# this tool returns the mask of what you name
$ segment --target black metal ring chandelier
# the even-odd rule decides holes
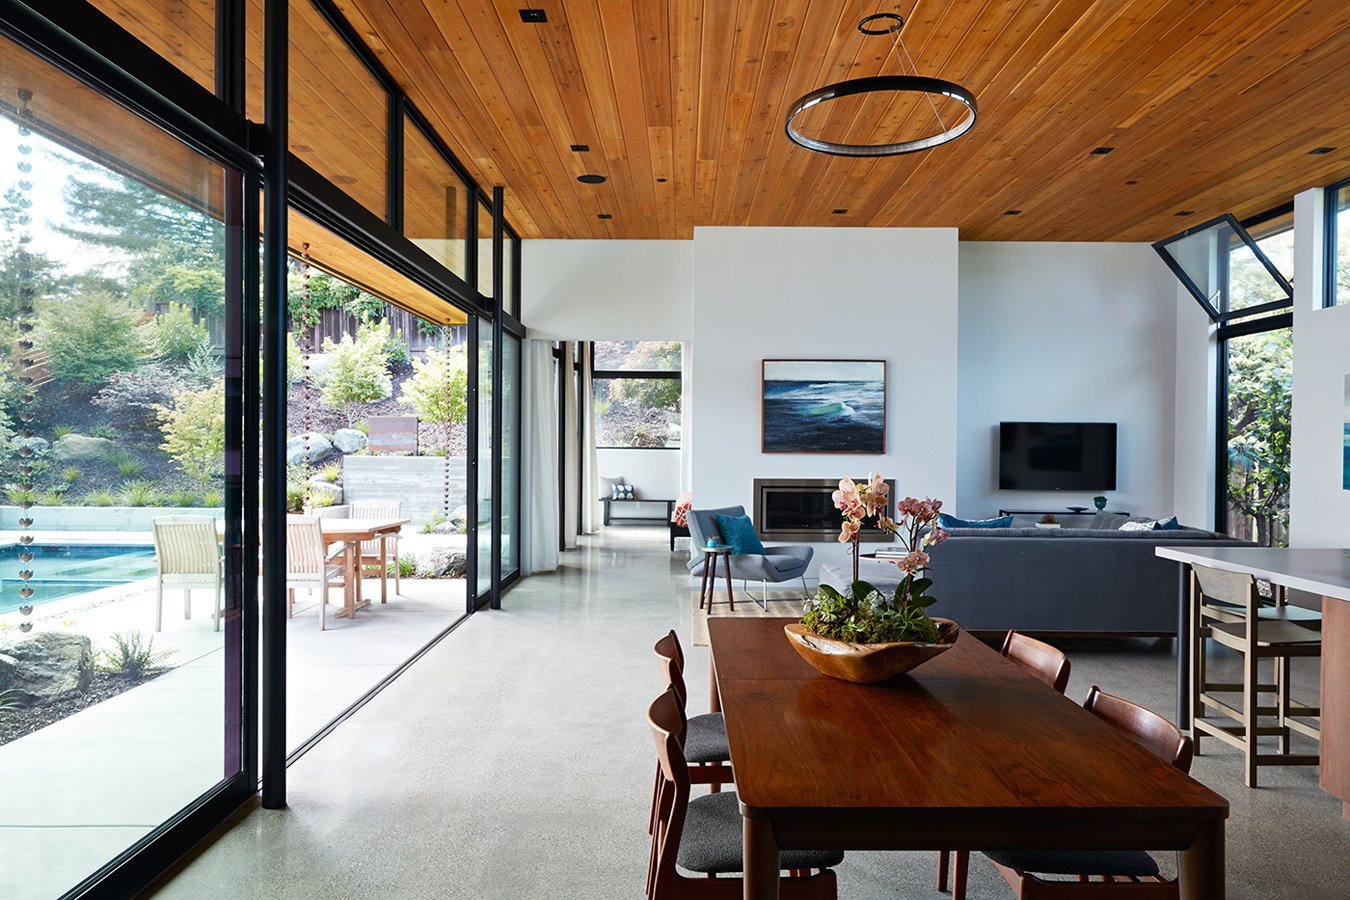
[[[859,33],[872,36],[893,35],[893,51],[899,47],[915,74],[878,75],[840,81],[809,92],[792,103],[786,116],[785,131],[788,138],[805,149],[826,154],[853,157],[880,157],[925,151],[955,140],[973,128],[979,115],[975,94],[961,85],[938,78],[920,76],[899,34],[905,20],[897,13],[880,12],[861,17],[857,27]],[[921,95],[927,100],[940,131],[920,138],[881,144],[859,144],[835,142],[809,137],[801,132],[796,121],[806,111],[822,103],[850,96],[887,93]],[[948,128],[933,101],[935,97],[949,98],[961,104],[966,112],[962,120]]]

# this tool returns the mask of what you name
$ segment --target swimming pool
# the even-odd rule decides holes
[[[38,605],[58,599],[153,576],[155,569],[153,548],[145,545],[81,545],[35,544],[27,548],[35,557],[26,565],[18,559],[22,548],[19,544],[0,545],[0,613],[10,612],[27,603]],[[24,601],[19,592],[23,585],[18,573],[24,568],[30,569],[34,574],[28,583],[35,591],[30,600]]]

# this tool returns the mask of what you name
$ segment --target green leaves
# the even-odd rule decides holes
[[[810,601],[802,622],[804,626],[823,637],[858,643],[877,643],[903,641],[934,642],[938,636],[938,628],[924,611],[936,598],[908,593],[917,588],[925,591],[932,583],[931,579],[917,579],[911,584],[908,578],[902,581],[897,598],[889,598],[869,582],[859,581],[853,584],[847,596],[828,585],[821,585],[814,600]]]

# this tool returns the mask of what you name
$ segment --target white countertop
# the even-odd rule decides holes
[[[1232,547],[1158,546],[1156,556],[1184,563],[1202,565],[1225,571],[1247,574],[1277,584],[1350,602],[1350,560],[1345,549],[1291,549],[1248,547]]]

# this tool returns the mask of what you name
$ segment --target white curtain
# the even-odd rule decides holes
[[[579,395],[583,425],[582,437],[581,530],[587,534],[598,532],[602,519],[602,505],[599,498],[600,487],[596,443],[592,375],[593,356],[588,343],[582,343]]]
[[[576,442],[577,428],[576,384],[573,367],[573,341],[560,341],[561,357],[560,376],[562,380],[562,414],[564,441],[563,462],[564,470],[562,490],[563,504],[562,547],[567,550],[576,549],[578,532],[579,493],[578,474],[579,449]]]
[[[558,565],[559,543],[559,485],[557,394],[552,342],[532,339],[525,342],[523,359],[525,456],[523,470],[523,493],[526,515],[522,530],[522,571],[525,575],[555,570]]]
[[[686,341],[682,344],[681,375],[681,433],[680,440],[681,492],[692,492],[692,451],[693,447],[692,430],[693,389],[692,356],[692,344]]]

